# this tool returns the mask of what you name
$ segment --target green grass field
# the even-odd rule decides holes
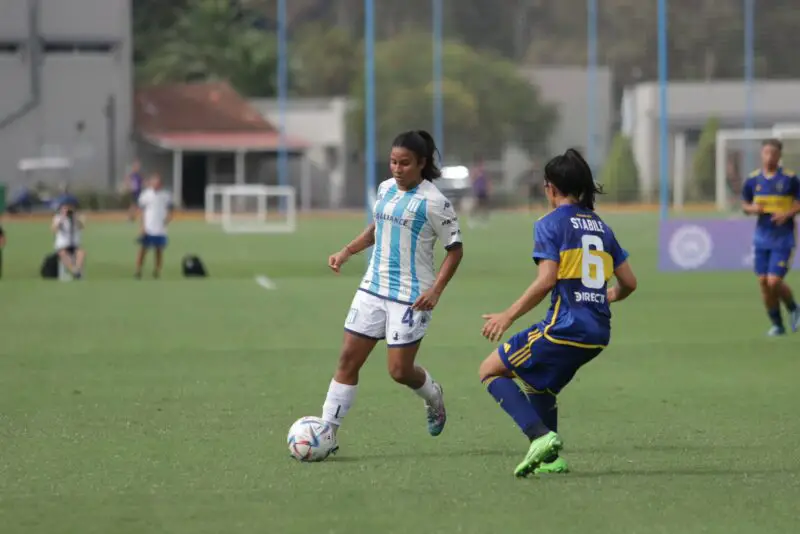
[[[750,273],[662,275],[656,271],[657,221],[654,215],[606,216],[628,251],[641,283],[637,295],[616,307],[611,348],[584,369],[560,397],[561,429],[573,474],[517,481],[511,471],[526,450],[526,441],[478,382],[477,365],[494,347],[480,337],[481,313],[502,310],[531,280],[536,271],[529,259],[532,216],[503,214],[482,230],[465,230],[465,260],[437,310],[419,360],[445,385],[450,419],[442,437],[428,437],[421,400],[389,379],[382,345],[364,369],[358,400],[340,434],[341,454],[324,464],[299,464],[287,457],[286,430],[298,416],[318,415],[339,351],[343,321],[366,260],[356,257],[339,278],[326,272],[326,257],[361,228],[361,218],[302,221],[298,234],[289,236],[229,236],[203,223],[175,222],[163,280],[133,280],[134,228],[130,223],[90,223],[85,241],[89,256],[86,280],[72,284],[38,280],[39,263],[52,244],[46,223],[6,223],[5,275],[0,282],[0,526],[1,533],[168,533],[172,534],[417,533],[786,533],[796,531],[800,484],[800,387],[800,335],[769,341],[763,337],[768,326]],[[183,280],[178,270],[183,253],[200,254],[211,273],[207,280]],[[268,275],[278,287],[268,291],[254,283],[254,275]]]

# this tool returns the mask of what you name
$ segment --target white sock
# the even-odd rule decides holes
[[[434,385],[434,381],[426,369],[419,367],[425,374],[425,382],[419,389],[413,390],[416,394],[428,402],[432,402],[436,401],[439,397],[439,393],[438,389]]]
[[[357,390],[357,385],[347,385],[339,383],[335,380],[331,380],[325,401],[322,410],[322,419],[325,421],[338,427],[354,402]]]

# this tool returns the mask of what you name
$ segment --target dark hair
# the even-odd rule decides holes
[[[782,151],[783,147],[783,144],[779,139],[775,138],[769,138],[771,139],[767,139],[762,142],[762,147],[771,146],[778,150],[778,151]]]
[[[553,157],[545,166],[545,180],[558,189],[563,195],[575,197],[581,207],[590,210],[594,210],[595,198],[597,194],[602,194],[602,187],[595,182],[591,169],[580,153],[575,149],[570,148],[564,154]]]
[[[397,136],[391,146],[404,148],[413,152],[418,159],[425,159],[425,164],[421,172],[422,179],[431,181],[440,177],[442,174],[435,161],[435,156],[438,152],[434,139],[427,131],[423,130],[403,132]]]

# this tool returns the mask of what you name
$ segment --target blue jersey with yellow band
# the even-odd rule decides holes
[[[611,313],[607,298],[607,284],[616,269],[627,260],[628,254],[618,243],[611,228],[594,212],[575,205],[563,205],[543,217],[535,224],[533,259],[537,264],[542,260],[551,260],[558,263],[558,281],[551,293],[551,306],[544,321],[536,325],[544,337],[554,343],[586,348],[599,348],[607,345],[610,339]]]
[[[789,211],[793,206],[794,202],[800,200],[800,181],[795,173],[779,167],[775,173],[769,176],[762,171],[753,171],[745,182],[742,193],[742,197],[745,202],[762,206],[764,213],[758,216],[754,238],[754,248],[759,249],[793,249],[796,243],[795,230],[795,223],[793,218],[782,224],[777,224],[772,221],[772,215]]]

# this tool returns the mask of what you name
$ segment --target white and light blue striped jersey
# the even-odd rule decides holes
[[[434,265],[434,246],[437,239],[448,249],[463,241],[457,217],[452,205],[433,183],[426,180],[413,190],[403,192],[397,188],[396,181],[392,178],[380,184],[373,212],[375,224],[375,241],[369,266],[360,286],[361,290],[392,301],[411,304],[434,283],[436,272]]]

